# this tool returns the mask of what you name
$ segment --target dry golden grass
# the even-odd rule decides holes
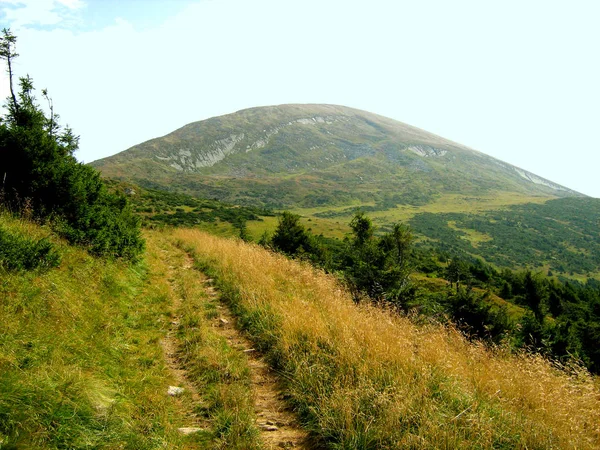
[[[439,326],[417,326],[411,320],[374,307],[355,304],[334,279],[309,267],[239,241],[222,239],[194,230],[175,230],[174,235],[217,279],[248,332],[286,379],[290,397],[306,425],[314,434],[335,448],[596,448],[600,445],[600,391],[597,382],[583,370],[561,371],[542,358],[526,355],[514,355],[501,348],[492,350],[469,342],[457,331]]]

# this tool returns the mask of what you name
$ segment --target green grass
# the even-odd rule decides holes
[[[197,226],[209,230],[212,226],[216,231],[231,235],[232,228],[239,228],[240,224],[249,221],[262,221],[264,217],[272,216],[273,212],[262,208],[237,206],[215,200],[203,199],[176,192],[149,189],[129,183],[107,180],[107,183],[113,191],[124,193],[128,196],[134,210],[141,218],[143,226],[148,227],[181,226]]]
[[[37,239],[26,235],[26,233],[14,233],[0,226],[0,271],[7,271],[41,269],[45,269],[58,266],[60,263],[60,255],[56,251],[53,244],[45,237]]]
[[[551,200],[542,204],[530,203],[508,206],[501,209],[476,212],[452,212],[440,213],[422,212],[412,218],[409,222],[413,229],[430,240],[434,241],[434,245],[455,253],[460,252],[481,257],[486,261],[499,267],[516,268],[531,268],[535,270],[549,270],[558,275],[585,278],[592,278],[600,266],[600,248],[597,236],[597,225],[600,220],[600,202],[596,199],[567,198]]]
[[[160,323],[165,320],[169,307],[166,297],[147,284],[148,268],[143,262],[133,266],[92,258],[83,251],[58,243],[62,264],[42,275],[35,272],[6,273],[0,274],[0,336],[0,438],[5,445],[21,448],[81,448],[104,447],[155,448],[167,442],[182,442],[171,424],[177,412],[165,394],[166,373],[157,343],[163,333]],[[3,215],[0,219],[2,226],[17,232],[24,227],[15,220]]]
[[[0,213],[0,227],[15,235],[35,239],[47,237],[61,257],[61,265],[42,272],[38,270],[10,272],[0,269],[0,427],[0,448],[38,449],[121,448],[136,449],[257,448],[247,376],[247,369],[224,342],[207,333],[208,321],[199,305],[206,301],[197,277],[190,273],[179,293],[173,290],[173,281],[169,281],[168,262],[182,252],[149,236],[145,260],[134,265],[91,257],[83,250],[67,245],[44,228]],[[177,337],[185,344],[182,355],[190,359],[189,368],[195,375],[199,389],[205,389],[207,411],[194,403],[188,394],[176,399],[167,395],[167,387],[178,383],[166,365],[161,344],[176,312],[174,306],[176,295],[183,295],[186,302],[182,312],[184,326]],[[207,431],[184,437],[177,429],[190,425],[195,407],[199,414],[207,414]],[[229,367],[234,381],[223,379],[223,367]],[[202,352],[215,354],[212,361],[202,358]]]

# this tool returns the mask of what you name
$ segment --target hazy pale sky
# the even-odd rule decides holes
[[[18,38],[16,69],[18,75],[31,74],[38,89],[47,87],[63,124],[69,124],[81,138],[78,159],[87,162],[120,152],[138,143],[168,133],[188,123],[250,107],[286,103],[324,103],[344,105],[377,113],[421,128],[473,148],[591,196],[600,197],[600,144],[596,137],[600,124],[600,1],[472,0],[363,0],[0,0],[0,25],[11,28]],[[1,97],[9,95],[5,74],[0,87]]]

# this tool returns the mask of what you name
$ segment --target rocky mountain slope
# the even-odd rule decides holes
[[[172,190],[239,203],[279,208],[333,206],[365,204],[378,205],[383,209],[400,205],[424,205],[445,194],[478,195],[509,193],[523,196],[560,197],[581,195],[573,191],[536,175],[456,143],[403,123],[364,111],[333,105],[281,105],[248,109],[231,114],[189,124],[165,136],[147,141],[115,155],[92,163],[107,176],[136,182],[144,186]]]

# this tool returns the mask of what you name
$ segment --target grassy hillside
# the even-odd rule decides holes
[[[409,223],[421,246],[432,246],[455,255],[479,258],[500,268],[519,269],[529,268],[575,279],[600,278],[600,267],[597,224],[600,220],[600,200],[587,198],[569,198],[549,200],[542,197],[513,196],[507,195],[467,197],[448,194],[429,204],[421,206],[399,206],[382,212],[372,205],[334,208],[292,208],[294,212],[300,215],[302,224],[313,234],[341,240],[350,233],[349,223],[358,209],[366,212],[382,231],[388,230],[391,223],[400,222]],[[238,236],[242,233],[257,242],[264,233],[272,234],[277,225],[277,212],[262,208],[231,205],[217,200],[203,199],[176,192],[146,189],[134,184],[107,180],[111,189],[128,194],[134,210],[141,218],[145,227],[164,226],[181,226],[196,227],[220,236]]]
[[[417,326],[409,320],[370,306],[357,306],[332,277],[328,277],[309,267],[245,244],[221,239],[196,231],[177,230],[174,235],[212,275],[218,277],[219,284],[247,332],[281,374],[290,398],[306,426],[331,448],[572,448],[596,448],[600,443],[598,390],[597,381],[581,370],[564,371],[539,358],[523,355],[511,355],[501,348],[491,349],[467,342],[457,331],[439,326]]]
[[[598,233],[598,225],[600,221],[600,199],[577,199],[573,198],[552,200],[542,204],[526,204],[472,214],[468,213],[419,213],[408,222],[412,227],[434,245],[454,252],[479,256],[500,267],[518,268],[529,267],[538,270],[550,271],[556,275],[577,275],[582,278],[589,277],[600,278],[600,241]]]
[[[141,217],[142,225],[149,228],[164,226],[178,226],[197,227],[207,230],[214,234],[229,235],[239,235],[245,231],[248,222],[262,222],[266,219],[273,218],[276,213],[263,208],[232,205],[216,200],[202,199],[175,192],[146,189],[134,184],[112,180],[106,180],[111,190],[128,195],[134,211]]]
[[[222,334],[224,308],[230,308],[255,349],[262,353],[279,378],[281,393],[313,438],[309,447],[319,445],[328,448],[597,448],[600,443],[600,393],[597,380],[581,368],[554,366],[543,359],[469,342],[453,328],[421,323],[372,306],[356,305],[334,278],[307,266],[243,242],[221,238],[195,230],[146,230],[147,248],[142,262],[134,264],[95,258],[55,237],[48,229],[1,213],[0,230],[35,241],[46,237],[60,262],[29,270],[0,267],[0,336],[0,448],[145,448],[267,448],[262,436],[248,353]],[[199,268],[214,277],[226,303],[218,301]],[[167,396],[168,386],[186,386],[182,397]],[[194,426],[201,430],[186,436],[178,428]]]
[[[54,238],[48,229],[0,213],[0,228],[24,239],[50,237],[51,244],[62,260],[59,267],[24,271],[7,271],[4,263],[0,262],[0,411],[0,449],[41,449],[126,448],[130,449],[255,448],[259,447],[248,388],[248,371],[244,360],[232,354],[227,343],[214,332],[203,313],[209,301],[197,277],[182,269],[184,255],[157,235],[148,236],[145,261],[134,265],[95,258]],[[201,410],[189,392],[176,399],[167,395],[168,386],[180,383],[167,363],[163,343],[173,325],[174,316],[187,325],[178,331],[178,340],[198,343],[180,347],[178,358],[190,359],[189,368],[200,372],[194,383],[201,389]],[[183,436],[178,427],[203,426],[205,431],[188,436]],[[226,366],[229,376],[221,376]],[[178,307],[182,295],[186,302]]]
[[[0,272],[2,291],[0,333],[3,337],[0,343],[0,442],[8,448],[76,448],[126,445],[130,447],[149,448],[159,443],[177,439],[171,423],[176,412],[163,394],[167,374],[161,363],[160,348],[156,345],[161,335],[161,329],[156,322],[157,318],[164,320],[170,306],[167,293],[158,286],[147,287],[148,266],[141,264],[133,267],[92,258],[84,252],[55,241],[62,258],[60,267],[44,272]],[[1,227],[26,236],[47,236],[49,231],[4,215],[0,217]],[[144,302],[138,303],[141,292],[146,293]]]

